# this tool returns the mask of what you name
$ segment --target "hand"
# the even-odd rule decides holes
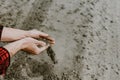
[[[38,38],[43,38],[49,40],[51,44],[54,44],[55,42],[55,40],[47,34],[39,31],[35,29],[28,31],[29,35],[29,37],[37,38],[40,39]]]
[[[17,29],[4,27],[2,32],[1,41],[14,41],[22,39],[27,37],[38,38],[36,39],[43,38],[49,40],[51,44],[54,44],[55,42],[55,40],[47,34],[34,29],[35,30],[30,30],[28,31]]]
[[[36,39],[31,38],[28,38],[24,39],[25,41],[23,45],[22,50],[35,54],[38,54],[47,49],[50,45],[48,43],[46,46],[46,43],[41,41],[36,40]]]
[[[35,39],[31,38],[27,37],[29,38],[25,38],[14,42],[7,44],[9,45],[4,46],[4,48],[6,48],[9,52],[11,57],[16,54],[19,50],[23,50],[34,54],[39,54],[40,53],[49,47],[49,45],[46,45],[46,43],[42,41],[39,41]],[[40,45],[40,49],[39,47]]]

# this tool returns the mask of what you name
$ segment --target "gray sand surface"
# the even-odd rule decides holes
[[[8,70],[6,75],[5,80],[120,80],[120,24],[120,0],[0,0],[0,23],[4,24],[6,26],[23,29],[28,30],[33,29],[37,29],[39,30],[47,33],[54,37],[56,41],[56,44],[52,47],[56,55],[58,62],[57,64],[53,64],[53,63],[48,55],[46,51],[38,55],[32,55],[28,53],[21,51],[11,59],[11,64]],[[4,45],[3,43],[0,44]]]

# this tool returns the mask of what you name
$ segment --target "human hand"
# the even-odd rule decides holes
[[[26,38],[24,39],[25,41],[23,45],[22,50],[35,54],[38,54],[47,49],[50,45],[45,43],[46,42],[35,40],[37,39],[30,38]]]
[[[40,53],[49,47],[49,45],[46,45],[46,43],[42,41],[39,41],[35,39],[28,37],[17,41],[15,41],[14,42],[7,44],[9,45],[5,45],[4,48],[6,48],[10,54],[11,57],[17,53],[18,51],[22,50],[35,54],[39,54]]]
[[[39,39],[39,38],[46,39],[52,44],[55,44],[55,42],[54,38],[53,38],[47,34],[43,32],[39,31],[35,29],[28,31],[29,35],[29,37],[31,37]]]
[[[49,40],[50,43],[53,44],[55,43],[55,40],[47,34],[42,32],[35,29],[27,31],[18,29],[10,28],[4,27],[2,32],[1,41],[14,41],[22,39],[27,37],[38,38],[36,39],[43,38]]]
[[[49,36],[47,35],[49,34],[45,33],[42,32],[37,30],[37,29],[33,29],[28,31],[30,37],[38,38],[42,36]]]

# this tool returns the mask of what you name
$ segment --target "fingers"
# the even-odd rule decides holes
[[[34,44],[42,46],[45,46],[47,44],[45,42],[36,40],[37,39],[32,38],[28,37],[30,38],[26,38],[26,42],[34,43]]]
[[[49,36],[40,36],[41,38],[46,39],[52,44],[55,44],[55,39]]]
[[[41,41],[37,41],[36,45],[39,46],[45,46],[47,44],[45,42]]]
[[[30,30],[29,33],[30,31],[30,36],[29,37],[37,38],[41,38],[46,39],[52,44],[56,43],[55,42],[54,38],[53,38],[46,33],[42,32],[39,31],[34,29],[35,30]]]
[[[43,32],[39,32],[40,34],[40,36],[48,36],[48,34]]]
[[[50,45],[49,44],[40,48],[39,47],[36,53],[37,54],[39,54],[48,48]]]
[[[34,43],[30,43],[31,45],[32,46],[28,46],[30,50],[32,53],[37,54],[38,54],[47,49],[50,45],[48,43],[46,46],[46,43],[42,41],[39,41],[35,39],[31,38],[28,39],[32,39],[30,40],[34,41]],[[40,45],[40,49],[39,47]],[[31,47],[33,48],[30,48]],[[33,51],[31,51],[31,50],[32,50]]]

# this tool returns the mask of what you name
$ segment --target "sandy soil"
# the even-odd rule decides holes
[[[119,37],[120,30],[119,23],[120,19],[120,15],[119,14],[120,10],[119,6],[120,2],[119,0],[17,0],[19,1],[13,0],[0,0],[0,23],[1,23],[7,26],[23,29],[27,30],[32,29],[37,29],[44,32],[48,33],[54,37],[56,41],[56,44],[52,47],[56,55],[56,59],[58,60],[58,64],[53,64],[53,63],[48,55],[46,51],[39,55],[33,55],[21,51],[11,59],[11,65],[9,68],[5,77],[5,80],[119,80],[120,78],[120,60],[119,62],[120,56],[119,52],[120,50],[119,46],[120,40],[120,35]]]

